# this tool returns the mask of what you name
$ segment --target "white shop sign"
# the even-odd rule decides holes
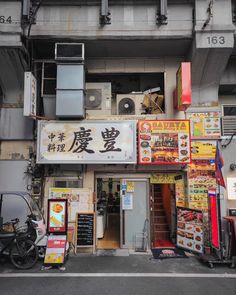
[[[37,157],[37,163],[96,163],[100,164],[109,163],[136,163],[137,159],[136,146],[136,121],[121,121],[117,122],[113,121],[108,121],[104,122],[98,121],[63,122],[59,121],[54,121],[48,122],[44,121],[40,121],[38,126]]]

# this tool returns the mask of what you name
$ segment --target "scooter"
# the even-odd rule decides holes
[[[6,221],[10,221],[13,217],[17,217],[21,222],[20,228],[21,227],[23,231],[29,231],[32,241],[37,245],[41,259],[44,255],[47,243],[47,236],[46,227],[42,212],[39,209],[37,204],[30,195],[26,192],[20,192],[0,191],[0,227],[3,222],[3,215]],[[24,214],[22,210],[20,216],[13,216],[9,213],[13,212],[17,212],[17,204],[21,204],[21,208],[25,208],[25,212],[27,211],[28,216]],[[15,201],[4,203],[12,198],[18,198],[17,202],[13,202]],[[27,229],[25,226],[25,221],[27,225]]]

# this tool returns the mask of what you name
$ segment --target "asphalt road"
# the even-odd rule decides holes
[[[145,294],[150,295],[199,295],[224,295],[222,294],[232,295],[236,295],[236,278],[183,278],[147,277],[149,278],[141,277],[118,277],[108,277],[110,278],[102,277],[97,278],[91,277],[48,277],[32,277],[24,278],[0,278],[0,295],[29,295],[27,294],[39,295],[48,294],[53,295],[78,294],[90,295],[94,294],[99,295],[120,295],[124,294],[133,295],[141,295]]]
[[[208,295],[236,295],[236,269],[232,269],[224,265],[217,265],[215,268],[211,269],[196,257],[158,260],[149,255],[131,255],[126,257],[86,256],[78,256],[72,257],[66,262],[64,270],[56,268],[48,269],[42,268],[42,262],[39,262],[33,269],[22,271],[17,270],[8,262],[4,263],[0,263],[0,295],[84,295],[127,295]]]

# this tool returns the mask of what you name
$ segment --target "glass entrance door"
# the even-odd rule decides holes
[[[147,190],[148,188],[146,180],[130,180],[126,179],[126,187],[124,180],[121,180],[121,215],[120,213],[121,219],[121,243],[122,243],[121,247],[135,249],[135,239],[137,234],[141,234],[145,230],[147,230],[147,221],[148,217],[147,202]]]

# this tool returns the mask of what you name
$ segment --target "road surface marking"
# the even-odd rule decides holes
[[[26,277],[24,278],[31,277],[94,277],[101,278],[112,277],[123,278],[130,277],[137,278],[135,277],[160,278],[236,278],[236,274],[226,273],[208,274],[210,273],[50,273],[46,272],[48,273],[0,273],[0,278],[11,278]]]

